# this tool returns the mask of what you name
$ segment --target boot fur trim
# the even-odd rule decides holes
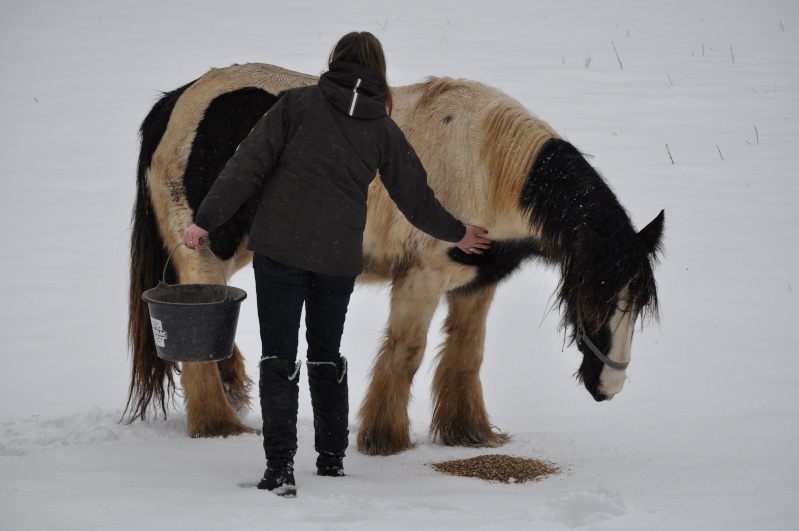
[[[295,368],[292,374],[288,376],[288,380],[291,381],[295,379],[300,370],[301,365],[301,361],[297,360],[295,363]],[[271,356],[269,357],[265,357],[261,358],[261,362],[272,359],[283,359],[276,356]]]
[[[342,365],[341,374],[338,376],[337,383],[341,383],[346,375],[347,371],[348,363],[346,357],[341,356]],[[339,365],[335,362],[324,361],[320,362],[316,362],[306,361],[307,366],[314,366],[325,365],[325,364],[334,366],[337,370]]]

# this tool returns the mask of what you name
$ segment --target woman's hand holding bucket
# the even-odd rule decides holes
[[[192,224],[184,233],[183,244],[190,249],[195,249],[203,244],[208,233],[207,231],[194,224]]]

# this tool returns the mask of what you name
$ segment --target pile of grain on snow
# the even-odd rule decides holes
[[[451,475],[466,477],[474,477],[490,481],[496,481],[506,483],[522,483],[539,480],[546,476],[558,473],[560,468],[551,463],[538,460],[500,455],[485,455],[461,460],[454,460],[430,464],[431,467],[440,472]]]

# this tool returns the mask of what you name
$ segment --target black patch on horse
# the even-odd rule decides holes
[[[212,185],[240,144],[247,136],[260,118],[272,107],[279,97],[259,88],[247,87],[221,95],[214,99],[205,111],[204,116],[197,129],[183,180],[189,206],[196,212]],[[211,248],[215,255],[224,260],[231,258],[240,244],[245,233],[249,232],[261,194],[256,192],[230,219],[211,232]]]
[[[602,236],[609,236],[621,229],[627,229],[630,234],[634,233],[628,214],[605,181],[574,146],[564,140],[552,139],[545,143],[538,153],[533,167],[524,184],[520,198],[520,206],[530,217],[530,224],[540,228],[545,245],[566,250],[578,241],[574,234],[587,226]]]
[[[457,291],[474,291],[484,287],[498,283],[506,278],[519,268],[523,262],[541,257],[539,242],[535,238],[524,239],[502,240],[492,241],[490,249],[483,250],[483,254],[468,254],[455,247],[451,247],[448,251],[448,255],[451,260],[463,264],[477,267],[477,277],[470,283],[457,289]]]

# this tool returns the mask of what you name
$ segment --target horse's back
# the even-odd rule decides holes
[[[317,78],[268,64],[249,63],[242,65],[232,65],[224,68],[212,69],[185,88],[174,104],[167,129],[154,156],[153,165],[160,164],[176,167],[178,175],[170,175],[171,178],[180,178],[190,156],[205,146],[194,146],[197,136],[204,133],[203,139],[210,147],[220,142],[230,143],[235,141],[237,147],[243,137],[235,132],[242,121],[251,122],[264,114],[271,106],[279,95],[286,90],[315,83]],[[247,103],[257,99],[252,95],[260,93],[264,101],[262,105]],[[212,118],[208,116],[215,107],[221,116]],[[206,131],[201,130],[202,124],[214,129]],[[217,158],[222,156],[221,151]]]
[[[184,88],[173,103],[166,128],[152,157],[147,180],[154,201],[165,244],[177,239],[178,230],[188,225],[222,169],[255,124],[272,106],[283,91],[317,82],[315,77],[266,64],[250,63],[211,70]],[[213,231],[210,238],[212,251],[226,261],[241,250],[255,211],[254,201],[249,201],[238,210],[231,219]],[[142,127],[143,144],[151,132]]]

